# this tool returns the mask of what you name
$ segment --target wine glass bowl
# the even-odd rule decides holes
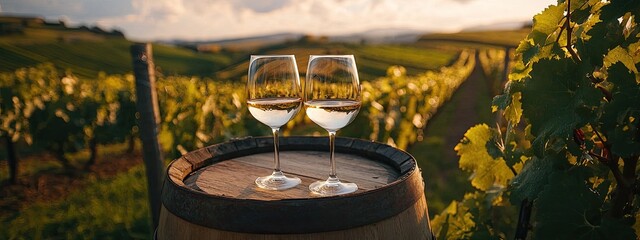
[[[350,123],[357,115],[359,111],[361,103],[358,101],[343,99],[338,99],[334,100],[312,100],[305,102],[306,112],[310,119],[315,123],[326,130],[336,132]]]
[[[262,123],[273,128],[278,128],[284,125],[298,113],[302,102],[301,98],[263,98],[261,99],[247,100],[249,110],[253,117]]]
[[[292,119],[300,110],[302,103],[302,96],[298,71],[294,55],[252,55],[249,64],[247,90],[247,102],[249,111],[254,118],[271,128],[274,140],[274,169],[271,175],[257,178],[255,182],[258,187],[270,190],[285,190],[296,186],[302,181],[296,177],[286,177],[280,168],[279,149],[279,128]]]
[[[316,124],[328,131],[329,135],[329,146],[331,171],[327,180],[314,182],[309,186],[310,192],[323,196],[330,196],[350,193],[359,189],[355,183],[345,183],[340,181],[337,176],[334,150],[335,148],[335,138],[336,132],[353,121],[357,115],[361,106],[360,87],[356,64],[353,55],[312,55],[309,60],[305,82],[305,95],[304,104],[306,108],[306,114]]]

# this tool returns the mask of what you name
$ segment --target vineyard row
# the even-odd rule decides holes
[[[133,75],[100,75],[94,80],[80,80],[70,72],[61,73],[51,64],[43,64],[35,67],[17,69],[14,73],[0,73],[0,137],[4,137],[8,152],[15,153],[14,146],[25,146],[50,152],[66,167],[72,167],[64,154],[88,148],[92,151],[86,167],[94,163],[97,145],[128,141],[137,135],[134,83]],[[157,88],[160,110],[160,142],[173,158],[188,151],[240,136],[269,135],[268,128],[261,125],[249,114],[245,103],[245,86],[240,83],[222,82],[194,77],[176,76],[168,76],[157,79]],[[468,76],[475,66],[474,52],[462,51],[454,63],[437,71],[428,71],[415,76],[407,76],[404,68],[400,66],[389,67],[387,76],[362,83],[363,95],[363,106],[355,124],[368,127],[355,131],[344,132],[340,135],[379,141],[405,149],[415,142],[421,140],[424,127],[430,118]],[[303,114],[299,114],[283,130],[287,132],[311,123]]]

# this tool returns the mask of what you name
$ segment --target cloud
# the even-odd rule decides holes
[[[44,4],[42,0],[7,0],[3,2],[0,12],[23,14],[42,16],[48,18],[59,18],[62,16],[69,16],[72,20],[82,22],[90,22],[101,18],[121,16],[126,15],[131,13],[131,0],[111,0],[107,2],[103,1],[99,1],[55,0],[47,0]]]
[[[132,6],[136,14],[140,17],[149,21],[165,21],[174,22],[178,20],[186,11],[184,4],[182,0],[132,0]]]
[[[292,0],[264,0],[260,1],[250,0],[239,0],[233,1],[225,1],[231,3],[232,6],[238,9],[248,9],[255,12],[260,13],[264,13],[271,12],[286,6],[290,4]]]
[[[247,36],[280,32],[296,32],[323,35],[344,34],[382,28],[405,28],[438,31],[455,31],[466,27],[504,22],[529,20],[535,14],[556,0],[405,0],[401,1],[395,0],[109,0],[46,0],[48,4],[42,4],[42,0],[1,0],[2,4],[2,12],[28,12],[55,18],[65,16],[72,22],[98,23],[101,27],[122,29],[127,36],[136,40],[167,38],[200,39],[214,39]]]
[[[461,3],[465,4],[466,3],[468,3],[476,0],[453,0],[452,1]]]

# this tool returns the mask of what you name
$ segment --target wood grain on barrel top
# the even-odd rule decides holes
[[[254,181],[258,176],[265,176],[271,173],[273,165],[273,152],[262,153],[239,157],[209,165],[198,170],[183,180],[187,187],[204,192],[208,194],[244,199],[271,200],[307,198],[319,197],[309,192],[308,187],[313,181],[324,180],[328,177],[329,167],[329,152],[307,151],[282,151],[280,154],[281,168],[287,175],[301,177],[302,183],[294,188],[283,191],[270,191],[257,188]],[[346,182],[355,182],[359,188],[358,193],[382,187],[398,179],[399,173],[396,169],[383,163],[372,161],[360,156],[341,153],[336,153],[338,178]]]

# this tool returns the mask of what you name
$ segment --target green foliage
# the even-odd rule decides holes
[[[5,239],[150,239],[151,225],[149,215],[145,177],[143,165],[139,165],[112,179],[104,180],[91,180],[85,189],[72,194],[65,199],[53,202],[36,203],[21,211],[19,215],[12,219],[8,219],[0,230],[0,238]]]
[[[487,149],[494,149],[500,151],[497,147],[497,143],[495,142],[496,134],[487,125],[483,124],[471,128],[466,132],[464,137],[455,149],[461,157],[459,163],[462,170],[470,171],[473,173],[470,178],[472,186],[478,189],[485,191],[495,188],[504,188],[509,180],[513,178],[514,174],[507,165],[503,157],[494,155],[501,155],[501,153],[493,154]]]
[[[499,191],[487,192],[476,191],[474,192],[465,194],[462,202],[453,201],[443,212],[435,217],[432,221],[433,231],[438,239],[505,239],[512,233],[510,227],[516,220],[514,216],[516,212],[503,197],[503,192]]]
[[[536,212],[536,223],[533,229],[533,238],[538,239],[636,239],[636,233],[623,221],[602,215],[601,211],[611,183],[607,180],[590,184],[589,178],[592,174],[589,168],[582,166],[577,167],[563,171],[553,171],[547,179],[551,184],[547,184],[537,197],[535,202]]]
[[[535,199],[538,195],[549,182],[548,179],[553,170],[552,165],[553,164],[549,157],[542,159],[535,157],[525,163],[522,172],[526,172],[529,174],[520,174],[514,177],[510,183],[511,193],[510,197],[511,199],[511,203],[515,205],[520,203],[525,200]]]
[[[608,69],[610,82],[614,85],[611,89],[611,96],[612,100],[608,104],[604,106],[602,113],[602,131],[609,133],[608,140],[611,144],[611,150],[621,157],[628,157],[640,155],[640,143],[638,135],[640,131],[638,121],[640,121],[640,88],[637,83],[633,83],[634,75],[624,64],[616,63]]]
[[[475,65],[475,59],[472,52],[462,52],[456,62],[450,66],[442,68],[438,71],[430,71],[414,76],[407,76],[404,67],[392,67],[388,69],[387,76],[376,80],[362,83],[363,97],[363,106],[358,116],[359,119],[367,118],[371,129],[364,131],[359,135],[352,136],[383,142],[404,149],[423,138],[422,134],[427,122],[442,104],[447,101],[458,87],[469,75]]]
[[[470,238],[475,227],[475,223],[468,207],[463,204],[453,200],[450,205],[439,215],[431,221],[431,222],[434,227],[433,231],[438,237],[438,239],[466,239]]]
[[[525,86],[522,90],[522,106],[523,112],[531,125],[531,133],[536,136],[533,143],[535,150],[541,152],[548,141],[563,141],[569,139],[574,129],[594,121],[596,115],[595,111],[603,97],[600,91],[592,86],[584,70],[572,63],[571,59],[563,58],[554,60],[543,59],[533,66],[530,75],[535,77],[535,81],[527,81]]]
[[[461,156],[460,168],[473,170],[490,180],[501,179],[505,171],[497,166],[490,171],[481,171],[487,162],[495,164],[503,159],[516,176],[506,180],[506,186],[498,190],[511,204],[532,203],[530,218],[519,219],[532,239],[636,239],[638,234],[632,228],[639,215],[635,190],[637,186],[637,165],[640,153],[640,75],[638,71],[640,64],[640,1],[559,1],[558,6],[551,6],[534,17],[534,25],[530,34],[522,41],[517,50],[517,59],[503,94],[494,98],[493,110],[500,110],[506,120],[503,125],[493,129],[483,126],[477,126],[469,130],[457,149]],[[434,229],[452,229],[452,225],[461,222],[477,222],[490,216],[513,217],[513,208],[507,204],[494,202],[478,210],[457,207],[460,212],[445,212],[435,218]],[[481,231],[466,231],[464,235],[453,235],[440,231],[438,237],[469,238],[513,238],[516,224],[503,229],[492,223],[489,235]],[[491,181],[478,182],[475,174],[471,179],[472,185],[485,194],[496,192],[496,188],[487,188]]]
[[[82,149],[90,139],[95,138],[98,143],[111,143],[124,141],[126,136],[131,134],[134,124],[121,121],[126,118],[132,120],[131,115],[135,114],[135,110],[130,108],[120,108],[121,105],[127,106],[132,104],[131,94],[132,78],[123,78],[118,76],[102,77],[103,82],[93,81],[80,81],[72,75],[68,74],[61,78],[53,65],[44,65],[39,67],[17,70],[12,83],[15,88],[17,99],[23,98],[26,106],[24,115],[28,122],[29,127],[27,143],[31,143],[30,137],[34,139],[32,144],[50,151],[69,168],[68,164],[64,156],[65,152],[72,152]],[[134,110],[134,112],[125,112],[121,110]],[[30,102],[27,98],[31,98]]]
[[[164,143],[165,150],[170,151],[173,158],[190,151],[239,136],[254,135],[263,135],[267,133],[268,128],[263,128],[251,119],[245,104],[245,88],[244,84],[234,83],[218,82],[207,79],[180,77],[168,77],[158,79],[158,92],[160,109],[162,118],[161,125],[161,132],[165,136]]]
[[[136,132],[133,87],[133,77],[129,75],[111,75],[101,74],[94,81],[82,81],[68,73],[62,79],[53,64],[33,68],[20,69],[13,75],[6,75],[5,85],[15,87],[11,95],[2,95],[2,102],[12,103],[12,96],[39,98],[38,106],[32,103],[24,124],[29,131],[24,131],[35,139],[34,144],[50,151],[68,167],[65,153],[77,151],[86,147],[93,141],[104,144],[122,142]],[[216,81],[194,77],[160,76],[157,81],[158,96],[161,115],[160,136],[161,143],[173,158],[192,150],[239,136],[268,134],[268,128],[263,127],[252,118],[246,109],[244,84],[240,83]],[[439,72],[430,71],[415,77],[407,77],[402,67],[390,68],[389,77],[363,83],[365,109],[359,119],[371,119],[371,129],[359,127],[359,131],[344,135],[388,142],[404,149],[418,139],[428,119],[450,96],[470,72],[475,64],[470,54],[464,52],[452,66],[443,68]],[[288,123],[285,131],[303,123],[303,119]],[[43,93],[31,89],[38,84],[38,89],[47,89]],[[20,128],[6,127],[7,131]]]

